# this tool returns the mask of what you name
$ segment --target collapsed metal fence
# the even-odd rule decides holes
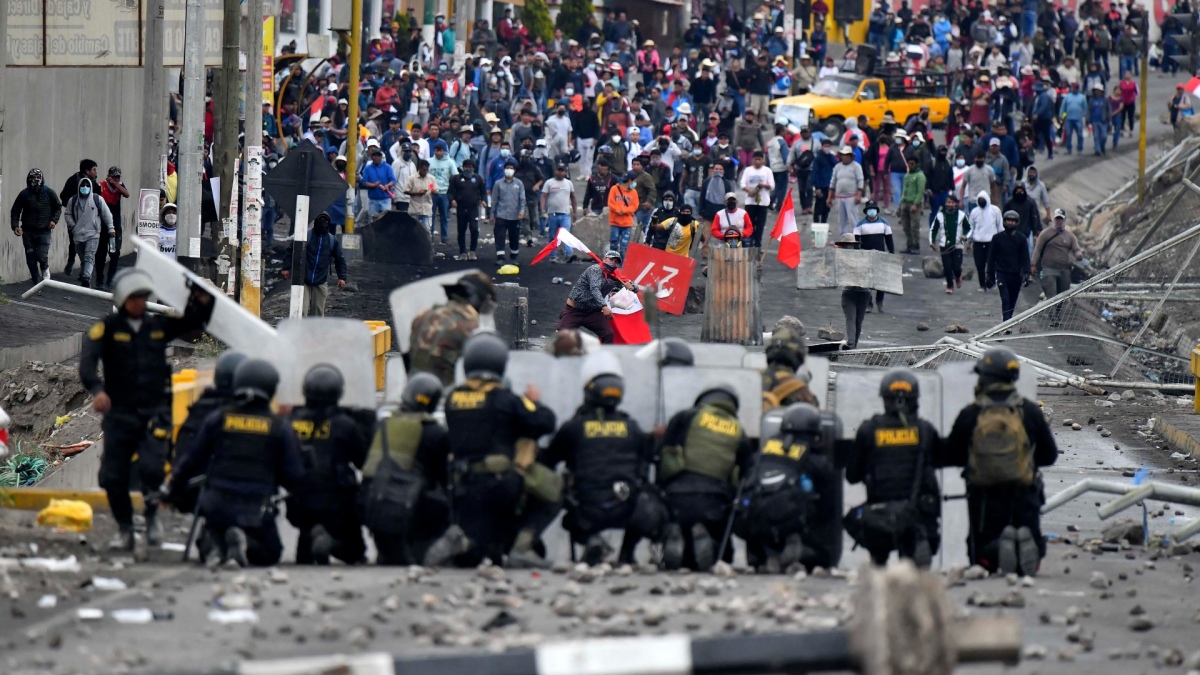
[[[838,353],[833,360],[835,369],[904,367],[935,368],[943,363],[976,359],[986,348],[1002,343],[1016,351],[1025,362],[1036,369],[1043,383],[1097,390],[1102,387],[1140,388],[1191,391],[1195,385],[1189,361],[1200,326],[1200,224],[1192,224],[1180,233],[1088,278],[1061,295],[1041,301],[1012,318],[962,341],[948,336],[930,345],[860,349]],[[1179,208],[1185,208],[1191,222],[1200,204],[1200,187],[1184,181],[1188,194]]]

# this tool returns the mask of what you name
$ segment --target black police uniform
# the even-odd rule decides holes
[[[845,521],[846,530],[854,540],[868,550],[876,564],[885,564],[892,551],[898,551],[901,556],[912,559],[920,540],[928,541],[930,555],[938,550],[940,543],[940,490],[934,468],[935,459],[942,451],[938,432],[928,421],[918,418],[916,414],[902,416],[898,411],[876,415],[861,425],[847,457],[846,478],[851,484],[866,483],[867,503],[848,512]],[[891,532],[877,531],[874,527],[864,528],[864,517],[870,519],[874,514],[863,512],[873,508],[877,514],[884,510],[901,515]]]
[[[194,449],[195,440],[200,429],[209,416],[234,402],[232,390],[224,387],[209,387],[201,395],[188,409],[188,415],[177,433],[172,454],[174,462],[185,456]],[[191,490],[186,494],[181,492],[177,495],[176,508],[183,512],[193,513],[195,505],[195,498],[198,494],[198,490]]]
[[[312,555],[312,529],[319,524],[334,539],[331,555],[349,564],[361,562],[366,551],[358,510],[358,482],[354,469],[361,469],[367,454],[367,439],[353,418],[333,406],[313,407],[295,408],[292,417],[292,426],[300,445],[306,475],[300,485],[287,499],[287,518],[299,531],[296,556],[297,564],[310,564],[314,562]]]
[[[499,380],[486,377],[473,377],[451,391],[446,401],[445,412],[451,451],[455,460],[456,487],[453,502],[457,521],[471,543],[471,550],[457,558],[459,565],[474,566],[486,557],[498,562],[511,546],[517,532],[525,527],[545,529],[557,514],[560,506],[535,499],[523,499],[526,492],[525,477],[515,469],[516,447],[520,439],[535,439],[555,431],[555,416],[551,410],[511,391]]]
[[[289,421],[271,411],[267,401],[258,398],[234,404],[210,416],[199,430],[194,447],[174,469],[168,500],[175,504],[177,494],[194,478],[202,474],[208,476],[199,498],[199,514],[205,518],[205,527],[217,542],[224,541],[227,528],[238,527],[244,531],[247,539],[247,558],[251,565],[264,566],[278,563],[283,549],[275,519],[277,513],[271,502],[280,486],[294,492],[301,488],[305,475],[299,443]]]
[[[970,528],[967,544],[970,562],[992,570],[998,565],[997,544],[1001,532],[1008,526],[1030,528],[1042,559],[1046,553],[1046,544],[1040,528],[1040,508],[1045,502],[1043,485],[1039,474],[1033,485],[1016,484],[985,487],[972,486],[970,472],[965,470]],[[968,467],[971,441],[981,408],[979,403],[973,403],[960,412],[937,460],[937,466]],[[1057,445],[1039,406],[1029,399],[1021,399],[1021,415],[1029,442],[1033,447],[1033,460],[1037,468],[1053,465],[1058,457]],[[1016,390],[1012,384],[992,384],[979,393],[999,402],[1007,398]]]
[[[422,412],[398,412],[378,424],[362,469],[363,479],[359,495],[364,523],[371,533],[378,553],[377,562],[382,565],[404,565],[421,564],[429,547],[447,528],[450,518],[450,505],[447,493],[448,477],[449,436],[430,414]]]
[[[572,534],[575,541],[586,542],[588,538],[607,529],[626,530],[620,553],[621,563],[633,563],[633,550],[640,538],[651,534],[629,529],[632,514],[641,490],[646,488],[649,467],[652,463],[653,446],[650,438],[631,417],[622,411],[584,405],[559,429],[547,449],[539,454],[539,461],[551,467],[564,461],[569,473],[568,513],[563,524]]]
[[[702,404],[678,413],[670,420],[659,445],[658,480],[666,495],[673,522],[682,528],[684,537],[683,565],[695,569],[694,544],[691,529],[694,525],[702,525],[718,546],[729,518],[738,472],[744,476],[754,457],[754,449],[737,418],[734,406],[722,402]],[[731,561],[733,548],[727,546],[725,552],[726,562]]]
[[[816,566],[826,566],[830,554],[822,549],[819,538],[809,536],[809,527],[817,522],[818,508],[824,505],[821,495],[829,492],[835,481],[840,482],[840,475],[815,444],[816,439],[782,431],[765,442],[752,470],[743,483],[743,495],[734,524],[734,533],[746,541],[749,563],[762,566],[770,555],[778,555],[785,547],[790,535],[799,535],[805,550],[796,551],[796,560],[810,569]]]
[[[132,320],[120,309],[92,326],[84,338],[79,370],[82,385],[93,395],[103,391],[111,399],[111,408],[103,417],[104,444],[98,483],[105,489],[114,519],[124,529],[132,528],[133,508],[129,494],[135,453],[137,457],[136,469],[142,493],[147,496],[148,514],[153,512],[156,494],[164,479],[171,431],[170,388],[171,369],[166,358],[166,348],[170,341],[183,334],[203,327],[211,314],[212,305],[201,303],[192,298],[180,319],[146,312],[140,320]],[[103,379],[99,373],[99,363],[103,361]]]

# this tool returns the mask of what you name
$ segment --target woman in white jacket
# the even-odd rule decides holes
[[[116,233],[111,213],[107,205],[99,195],[94,192],[91,180],[85,177],[80,179],[77,194],[68,200],[64,208],[68,231],[74,242],[81,261],[79,283],[89,288],[102,228],[108,233],[111,241],[115,241]]]

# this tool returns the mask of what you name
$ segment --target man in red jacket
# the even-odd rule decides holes
[[[745,210],[738,207],[737,197],[735,193],[730,192],[725,195],[725,209],[717,213],[714,218],[711,230],[714,239],[713,246],[718,248],[727,247],[738,247],[742,241],[747,239],[752,235],[754,230],[750,216]]]

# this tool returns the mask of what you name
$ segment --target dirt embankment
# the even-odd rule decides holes
[[[29,362],[17,368],[0,372],[0,404],[13,420],[10,430],[12,450],[28,454],[39,454],[48,460],[61,459],[61,454],[53,446],[69,446],[85,440],[96,440],[100,434],[100,416],[90,410],[90,396],[80,383],[77,365]]]

